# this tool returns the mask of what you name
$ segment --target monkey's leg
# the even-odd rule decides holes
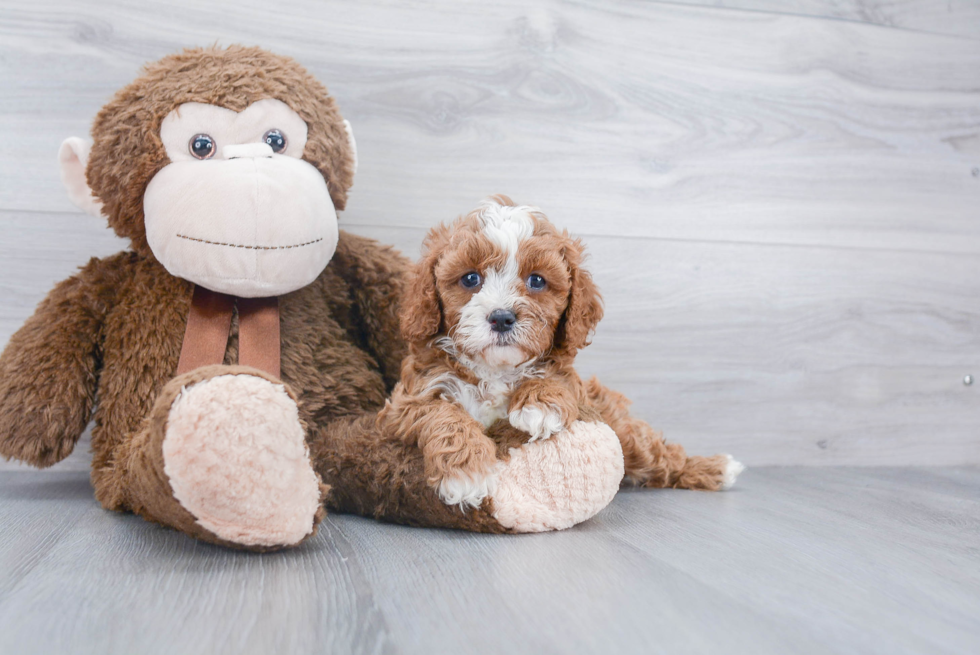
[[[128,509],[152,521],[167,525],[204,541],[251,550],[272,550],[297,544],[314,534],[325,513],[322,503],[327,491],[312,467],[294,396],[283,383],[255,369],[237,366],[207,366],[175,378],[165,386],[139,431],[118,447],[111,470],[96,477],[96,494],[103,505],[112,509]]]
[[[603,420],[615,431],[620,440],[624,454],[626,479],[639,486],[659,488],[667,487],[716,491],[730,488],[745,467],[729,455],[701,456],[688,457],[683,447],[678,444],[664,442],[662,435],[645,422],[630,415],[628,410],[630,402],[625,396],[602,385],[595,377],[587,382],[587,393],[592,404],[599,412]]]
[[[613,499],[623,477],[622,451],[614,432],[603,424],[578,421],[546,440],[521,444],[528,439],[493,433],[507,422],[497,422],[489,434],[498,444],[498,463],[493,488],[479,508],[462,510],[458,506],[444,504],[427,483],[421,449],[382,431],[373,414],[352,418],[341,418],[323,426],[311,426],[310,450],[318,471],[331,490],[327,503],[329,510],[371,516],[377,519],[425,527],[455,528],[481,532],[536,532],[568,528],[595,515]]]

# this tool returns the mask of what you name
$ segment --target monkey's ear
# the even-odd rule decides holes
[[[347,135],[348,141],[352,151],[353,157],[354,173],[356,174],[358,166],[358,160],[357,147],[351,124],[346,119],[342,121]]]
[[[70,137],[63,142],[59,150],[58,156],[61,178],[70,199],[75,206],[89,214],[98,217],[102,216],[102,203],[95,199],[87,183],[85,172],[89,153],[92,145],[92,141],[76,137]]]

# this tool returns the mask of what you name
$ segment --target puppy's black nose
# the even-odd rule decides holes
[[[516,322],[516,316],[513,311],[504,309],[496,309],[489,314],[488,320],[491,324],[491,329],[497,332],[503,333],[511,330]]]

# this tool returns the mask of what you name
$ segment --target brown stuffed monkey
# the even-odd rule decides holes
[[[336,211],[344,208],[356,165],[352,134],[325,88],[294,61],[253,47],[190,49],[147,66],[142,76],[115,95],[94,120],[92,149],[82,139],[67,139],[60,153],[63,180],[74,203],[105,218],[117,234],[131,241],[131,250],[91,262],[53,289],[0,355],[0,454],[46,468],[67,456],[92,417],[92,481],[98,500],[108,509],[131,512],[209,542],[262,551],[298,544],[314,533],[327,508],[411,524],[497,532],[561,529],[591,517],[611,500],[623,476],[622,452],[613,431],[599,423],[581,424],[544,442],[500,448],[499,486],[480,508],[466,511],[443,504],[425,481],[418,449],[379,435],[374,419],[398,377],[405,347],[398,330],[398,306],[408,262],[391,249],[338,230]]]

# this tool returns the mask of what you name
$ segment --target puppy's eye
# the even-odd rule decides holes
[[[216,149],[216,145],[212,137],[206,134],[197,134],[191,138],[188,145],[190,153],[196,158],[201,160],[210,159],[214,154]]]
[[[470,272],[463,275],[460,279],[460,283],[464,288],[471,289],[478,287],[482,283],[482,278],[480,274],[476,272]]]
[[[278,129],[269,129],[263,136],[263,141],[271,147],[274,153],[281,154],[286,150],[287,144],[287,140],[284,134]]]
[[[530,274],[526,280],[527,287],[532,291],[540,291],[546,288],[547,284],[544,278],[537,274]]]

